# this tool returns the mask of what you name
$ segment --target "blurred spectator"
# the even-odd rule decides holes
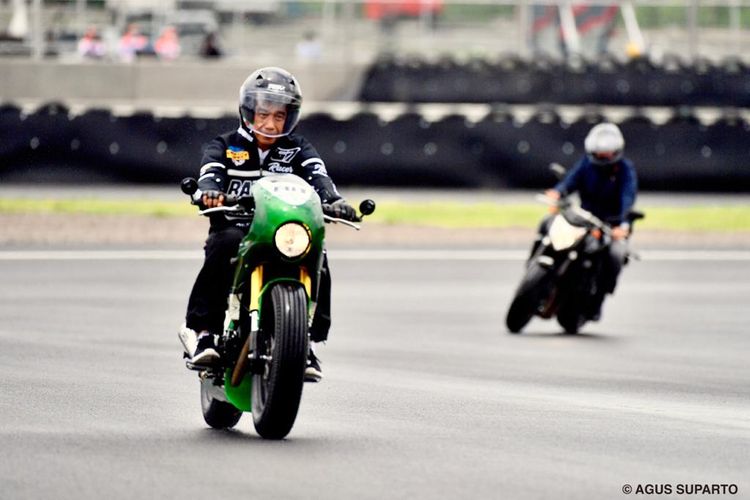
[[[30,23],[28,11],[25,1],[19,0],[14,0],[11,2],[12,6],[12,16],[7,31],[7,38],[10,39],[21,40],[27,37],[30,32]]]
[[[438,24],[438,20],[443,11],[443,0],[364,0],[364,13],[367,18],[373,20],[379,20],[382,33],[392,34],[398,22],[402,20],[427,18],[430,29],[436,29]]]
[[[136,24],[130,24],[121,38],[118,47],[118,55],[123,62],[133,62],[133,61],[138,53],[145,51],[148,45],[148,38],[142,34]]]
[[[219,58],[223,56],[223,52],[220,47],[216,34],[210,31],[205,37],[201,45],[199,53],[201,57],[208,58]]]
[[[178,58],[181,52],[181,48],[176,28],[172,26],[167,26],[162,31],[158,39],[156,40],[154,48],[156,55],[162,60],[166,60],[170,61]]]
[[[78,54],[83,58],[98,59],[102,59],[106,54],[106,47],[98,31],[95,27],[89,27],[84,34],[82,38],[78,41],[77,50]]]
[[[306,31],[303,36],[303,40],[297,43],[296,48],[296,54],[298,59],[304,61],[316,61],[320,59],[322,55],[322,46],[317,38],[317,34],[313,31]]]

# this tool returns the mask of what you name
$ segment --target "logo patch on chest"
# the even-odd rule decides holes
[[[269,172],[276,173],[293,173],[293,167],[290,165],[282,165],[277,162],[273,162],[267,165],[267,169]]]
[[[241,148],[233,146],[229,146],[226,152],[226,157],[232,160],[235,166],[239,166],[245,163],[249,158],[249,152]]]
[[[289,163],[300,150],[300,147],[293,148],[279,148],[274,151],[269,161],[273,161],[283,163]]]

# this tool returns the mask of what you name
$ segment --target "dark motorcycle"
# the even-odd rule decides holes
[[[555,317],[566,333],[575,334],[588,320],[597,320],[604,293],[600,288],[600,274],[612,240],[610,226],[572,201],[568,196],[554,202],[557,212],[549,222],[546,233],[534,249],[526,264],[526,271],[507,313],[506,326],[511,333],[519,333],[535,315],[545,319]],[[642,212],[631,211],[627,217],[630,223],[645,216]],[[542,196],[543,201],[551,203],[546,197]]]

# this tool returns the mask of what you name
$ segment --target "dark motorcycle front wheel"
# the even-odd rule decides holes
[[[557,316],[558,324],[563,328],[566,333],[571,334],[576,334],[584,324],[586,320],[578,308],[568,305],[559,309]]]
[[[541,265],[537,261],[532,261],[529,265],[526,272],[510,306],[506,318],[506,326],[511,333],[519,333],[528,323],[537,311],[546,289],[546,284],[550,271],[549,269]]]
[[[259,354],[267,360],[262,372],[253,376],[252,412],[255,428],[260,436],[267,439],[282,439],[289,433],[295,421],[301,399],[308,346],[307,317],[307,295],[300,284],[283,282],[275,284],[266,297],[258,340]]]

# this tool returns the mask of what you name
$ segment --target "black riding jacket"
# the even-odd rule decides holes
[[[315,148],[301,135],[292,134],[279,138],[266,152],[260,152],[253,135],[241,127],[237,130],[223,134],[208,143],[204,150],[198,183],[199,189],[203,191],[216,190],[232,195],[241,196],[249,195],[253,182],[264,176],[282,173],[292,173],[302,178],[312,186],[319,196],[322,203],[332,203],[342,198],[327,173],[325,165]],[[247,225],[250,220],[246,217],[239,217],[235,215],[214,214],[211,218],[211,227],[223,227],[229,225]]]

